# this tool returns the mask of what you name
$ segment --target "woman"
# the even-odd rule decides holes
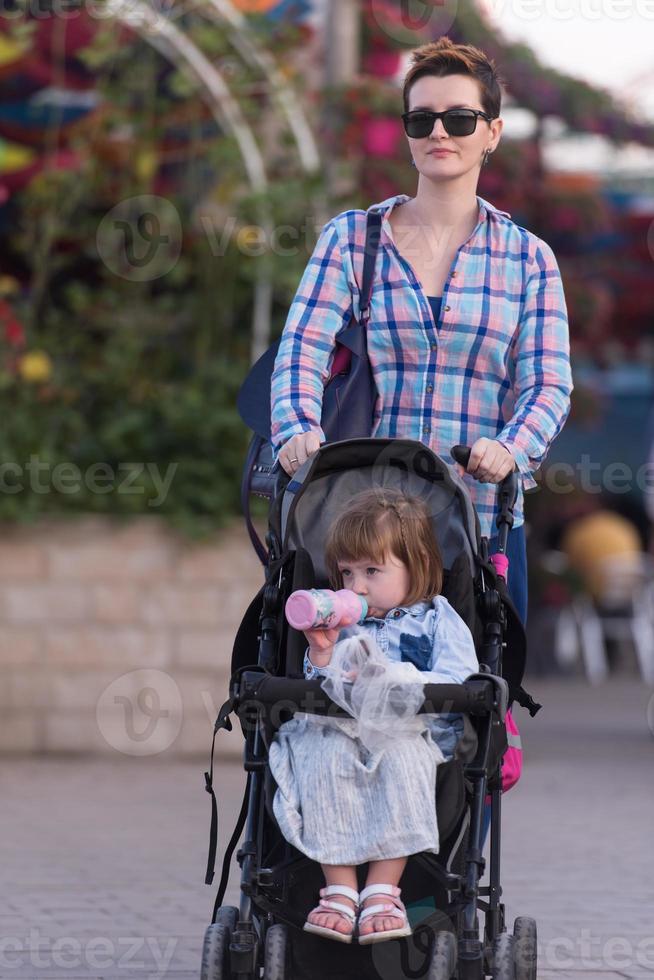
[[[480,172],[498,145],[502,131],[500,86],[496,68],[479,49],[444,38],[416,49],[404,85],[404,124],[413,163],[419,174],[416,196],[399,195],[372,206],[384,213],[368,331],[368,352],[379,394],[372,436],[419,439],[447,460],[455,443],[472,446],[466,479],[491,551],[495,549],[496,484],[517,466],[522,478],[508,544],[509,590],[524,622],[527,608],[527,582],[522,490],[537,486],[532,476],[567,417],[572,389],[566,305],[558,265],[548,245],[475,194]],[[328,377],[335,336],[358,309],[358,290],[365,238],[366,211],[349,210],[325,224],[287,317],[272,379],[272,438],[279,462],[292,475],[325,439],[320,424],[323,384]]]

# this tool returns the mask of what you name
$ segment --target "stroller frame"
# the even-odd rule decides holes
[[[501,781],[500,766],[507,739],[503,723],[510,700],[516,699],[534,714],[539,708],[519,685],[522,670],[505,681],[502,672],[508,609],[512,609],[503,579],[495,573],[486,538],[481,538],[476,562],[481,591],[476,604],[483,626],[483,638],[478,651],[481,672],[461,684],[425,684],[422,712],[459,712],[474,718],[478,745],[473,759],[464,765],[470,819],[462,873],[441,866],[436,855],[420,854],[411,859],[423,865],[448,896],[447,913],[455,924],[457,943],[448,931],[433,934],[425,963],[430,980],[482,980],[488,973],[496,980],[536,980],[536,931],[533,919],[517,918],[513,935],[507,934],[500,876]],[[284,860],[266,866],[265,828],[267,745],[279,724],[297,711],[347,716],[322,690],[320,681],[274,676],[280,598],[289,572],[279,541],[271,530],[267,536],[270,575],[264,588],[259,637],[258,664],[236,670],[230,683],[230,696],[219,712],[213,732],[231,728],[230,713],[237,714],[245,737],[244,768],[248,775],[243,805],[224,858],[221,879],[204,945],[202,980],[255,980],[263,959],[264,980],[283,980],[291,975],[286,926],[301,929],[305,918],[287,907],[288,874],[311,861],[286,844]],[[517,490],[517,476],[513,472],[500,485],[499,554],[505,556]],[[241,871],[239,909],[223,906],[232,854],[245,826],[245,837],[236,855]],[[217,811],[213,783],[213,744],[210,771],[205,774],[206,788],[212,798],[212,836],[206,882],[212,884],[216,844]],[[479,885],[485,870],[483,831],[486,796],[491,795],[489,885]],[[470,450],[457,446],[451,451],[456,461],[466,466]],[[483,936],[479,934],[479,911],[484,914]],[[424,975],[405,971],[406,976]]]

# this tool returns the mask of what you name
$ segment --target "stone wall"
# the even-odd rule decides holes
[[[28,528],[3,527],[0,542],[0,665],[2,669],[0,732],[0,752],[59,753],[86,752],[137,755],[191,755],[208,753],[215,713],[226,697],[233,638],[248,604],[261,586],[263,572],[241,524],[235,524],[205,544],[192,544],[176,535],[159,518],[139,518],[127,523],[99,517],[44,521]],[[216,750],[240,755],[243,746],[239,731],[219,736]]]

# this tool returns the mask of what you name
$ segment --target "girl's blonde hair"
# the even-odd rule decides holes
[[[327,534],[325,553],[327,568],[332,586],[336,588],[344,587],[338,567],[338,561],[358,561],[367,558],[381,564],[391,554],[403,562],[409,570],[410,591],[403,601],[408,605],[431,598],[440,593],[443,581],[443,563],[427,508],[422,500],[394,489],[380,488],[358,493],[348,504],[347,509],[332,523]]]

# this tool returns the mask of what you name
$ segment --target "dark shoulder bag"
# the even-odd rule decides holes
[[[328,442],[370,436],[377,393],[367,353],[366,333],[375,266],[380,237],[382,214],[377,211],[369,211],[367,215],[365,251],[360,293],[360,320],[352,315],[350,322],[335,336],[336,346],[330,377],[325,386],[322,405],[321,426]],[[250,539],[262,563],[267,564],[268,554],[251,521],[249,500],[250,494],[272,499],[275,492],[278,467],[273,466],[273,450],[271,442],[271,378],[280,341],[276,340],[252,367],[239,392],[237,406],[241,418],[253,431],[245,462],[241,486],[241,503]]]

